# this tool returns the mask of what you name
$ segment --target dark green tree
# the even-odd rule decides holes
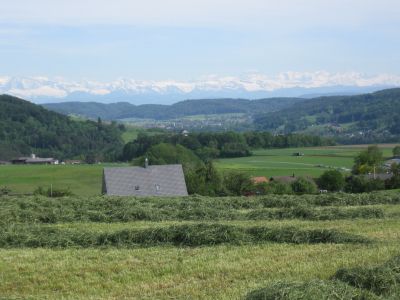
[[[372,145],[374,146],[370,146],[365,150],[358,154],[355,158],[355,163],[352,170],[353,174],[366,174],[374,172],[374,171],[377,172],[380,168],[383,161],[383,154],[381,150],[379,149],[377,145]]]
[[[392,151],[393,152],[393,156],[396,157],[400,157],[400,145],[398,145],[394,147]]]
[[[317,193],[317,186],[313,180],[311,179],[307,179],[303,177],[299,177],[298,179],[291,184],[292,189],[294,193],[299,194],[313,194]]]
[[[327,171],[326,171],[320,176],[318,180],[318,184],[321,189],[324,189],[330,191],[338,191],[342,190],[345,184],[345,180],[344,177],[340,171],[336,170],[329,170]]]
[[[235,195],[237,196],[244,195],[253,191],[254,186],[249,175],[245,173],[241,172],[233,171],[234,172],[229,172],[225,174],[224,179],[224,185],[227,191],[230,195]]]

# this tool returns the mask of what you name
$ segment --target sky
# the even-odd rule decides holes
[[[129,0],[57,0],[16,0],[10,1],[0,0],[0,76],[39,76],[60,77],[76,80],[87,79],[105,81],[117,78],[131,78],[143,80],[193,80],[208,76],[238,76],[249,73],[258,73],[271,76],[283,72],[356,72],[368,74],[387,74],[400,75],[400,0],[281,0],[277,1],[261,0],[236,1],[232,0],[149,0],[143,1]]]

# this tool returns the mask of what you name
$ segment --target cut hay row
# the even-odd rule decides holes
[[[336,281],[313,280],[306,282],[297,281],[293,282],[279,281],[272,284],[267,287],[253,291],[246,296],[246,300],[300,300],[313,299],[336,300],[340,299],[369,300],[378,300],[380,298],[370,292],[357,288],[352,287],[342,282]]]
[[[141,221],[169,221],[178,220],[187,221],[191,220],[195,221],[244,220],[269,220],[292,219],[317,220],[332,220],[362,218],[385,218],[385,213],[381,208],[373,207],[361,207],[364,205],[382,203],[397,204],[400,200],[400,195],[393,193],[378,193],[374,196],[335,194],[327,196],[281,196],[245,198],[219,198],[199,197],[175,198],[110,198],[104,197],[84,198],[70,197],[62,198],[28,197],[19,198],[15,197],[0,197],[0,223],[50,223],[81,222],[118,222]],[[349,198],[354,203],[363,203],[358,207],[348,206]],[[318,199],[319,205],[313,204]],[[339,201],[343,205],[338,205]]]
[[[221,244],[230,244],[234,245],[271,242],[278,243],[310,244],[325,243],[369,243],[369,240],[361,236],[328,229],[300,229],[293,227],[270,228],[266,227],[243,227],[231,225],[198,223],[194,224],[176,225],[165,227],[160,227],[145,229],[127,229],[111,232],[103,233],[81,230],[68,230],[55,227],[32,225],[14,225],[1,228],[0,243],[0,248],[32,248],[43,247],[48,248],[87,247],[132,247],[168,245],[193,247],[200,246],[209,246]]]
[[[246,298],[248,300],[267,300],[322,299],[358,299],[363,300],[386,299],[399,299],[400,293],[400,256],[396,256],[385,263],[374,267],[359,267],[348,269],[339,269],[330,280],[314,280],[303,282],[297,281],[293,282],[281,281],[274,282],[267,287],[256,290],[249,293]]]

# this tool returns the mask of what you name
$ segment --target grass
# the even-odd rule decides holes
[[[52,186],[56,189],[70,189],[74,194],[87,196],[94,195],[99,195],[101,192],[102,174],[103,168],[110,164],[102,164],[98,165],[4,165],[0,166],[0,186],[6,186],[10,188],[12,193],[32,193],[37,187],[42,186],[46,188]]]
[[[359,146],[345,146],[309,148],[259,150],[254,151],[254,156],[242,158],[226,159],[221,159],[216,162],[216,166],[222,171],[229,170],[237,170],[245,172],[254,176],[265,176],[269,177],[273,176],[290,175],[308,175],[316,177],[320,175],[330,167],[350,169],[353,164],[353,160],[355,155],[365,148],[364,144]],[[75,195],[90,196],[101,195],[101,189],[102,171],[105,164],[99,165],[60,165],[56,166],[8,165],[0,165],[0,186],[7,186],[11,189],[12,193],[31,193],[39,186],[48,187],[52,184],[56,188],[62,189],[69,188]],[[128,140],[135,138],[138,133],[137,128],[127,126],[124,138]],[[380,145],[386,157],[390,157],[391,151],[394,145]],[[302,152],[306,156],[296,157],[291,155],[295,152]],[[146,131],[150,134],[157,134],[157,131]],[[124,166],[127,164],[118,164]]]
[[[359,267],[370,269],[381,265],[399,252],[400,240],[400,206],[397,200],[400,195],[394,191],[355,195],[334,194],[330,195],[301,196],[233,197],[221,198],[195,197],[179,198],[143,198],[71,197],[54,199],[41,197],[0,197],[1,227],[0,242],[0,299],[133,299],[241,299],[253,291],[273,285],[278,281],[315,286],[312,290],[343,291],[344,281],[331,285],[331,278],[340,270],[352,270]],[[336,210],[343,212],[363,212],[354,219],[328,220],[305,219],[303,214],[291,216],[292,211],[299,208],[334,216]],[[244,216],[256,212],[275,211],[284,214],[289,214],[290,218],[274,219],[218,219],[218,212],[235,211]],[[133,207],[151,211],[155,215],[161,212],[173,217],[168,220],[146,220],[136,221],[130,218]],[[349,295],[361,288],[348,286]],[[192,216],[201,216],[195,220],[185,217],[184,212]],[[192,213],[205,208],[210,208],[199,215]]]
[[[95,247],[145,247],[161,245],[190,246],[188,247],[209,246],[224,244],[230,244],[234,245],[268,243],[268,242],[279,243],[307,244],[330,243],[370,243],[369,239],[361,236],[338,231],[333,229],[300,229],[293,227],[270,227],[260,226],[244,227],[235,225],[203,223],[195,223],[191,224],[183,224],[140,229],[125,229],[107,232],[99,232],[77,228],[73,230],[51,226],[29,225],[16,225],[1,227],[2,231],[0,235],[0,248],[36,248],[40,247],[51,248],[57,248],[80,247],[84,248]]]
[[[295,282],[279,281],[272,284],[265,288],[254,291],[250,293],[246,296],[246,300],[279,300],[288,299],[292,300],[311,299],[335,300],[340,299],[374,300],[379,298],[375,295],[362,289],[352,287],[344,283],[337,281],[333,281],[313,280],[306,282]]]
[[[400,256],[396,256],[381,265],[373,267],[366,267],[362,266],[349,269],[339,269],[330,280],[315,280],[299,282],[278,281],[271,284],[265,288],[259,289],[249,293],[246,298],[247,300],[288,299],[365,299],[383,299],[378,296],[384,296],[384,299],[397,299],[400,294]]]
[[[75,222],[110,222],[151,221],[178,221],[267,220],[299,219],[304,220],[333,220],[337,219],[374,218],[379,219],[400,215],[396,204],[400,204],[400,194],[392,191],[384,191],[367,194],[342,194],[291,196],[270,195],[261,197],[222,197],[218,198],[194,196],[182,198],[98,197],[80,198],[75,196],[62,198],[32,197],[3,197],[0,203],[0,224],[17,223],[52,223]]]
[[[289,176],[293,174],[297,175],[317,177],[321,175],[326,170],[332,168],[339,168],[345,173],[351,169],[354,163],[354,157],[361,151],[365,149],[365,145],[355,145],[351,146],[319,147],[301,148],[279,149],[259,150],[253,151],[254,155],[250,157],[226,159],[221,159],[217,161],[216,166],[222,170],[239,170],[250,174],[253,176],[264,176],[268,177],[277,176]],[[394,146],[388,143],[380,145],[385,157],[391,157],[391,152]],[[291,156],[295,152],[300,152],[306,154],[303,156]]]

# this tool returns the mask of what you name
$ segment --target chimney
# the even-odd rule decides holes
[[[36,157],[36,155],[32,153],[31,156],[32,159],[35,159]]]
[[[148,158],[145,158],[145,162],[144,166],[146,169],[149,165]]]

